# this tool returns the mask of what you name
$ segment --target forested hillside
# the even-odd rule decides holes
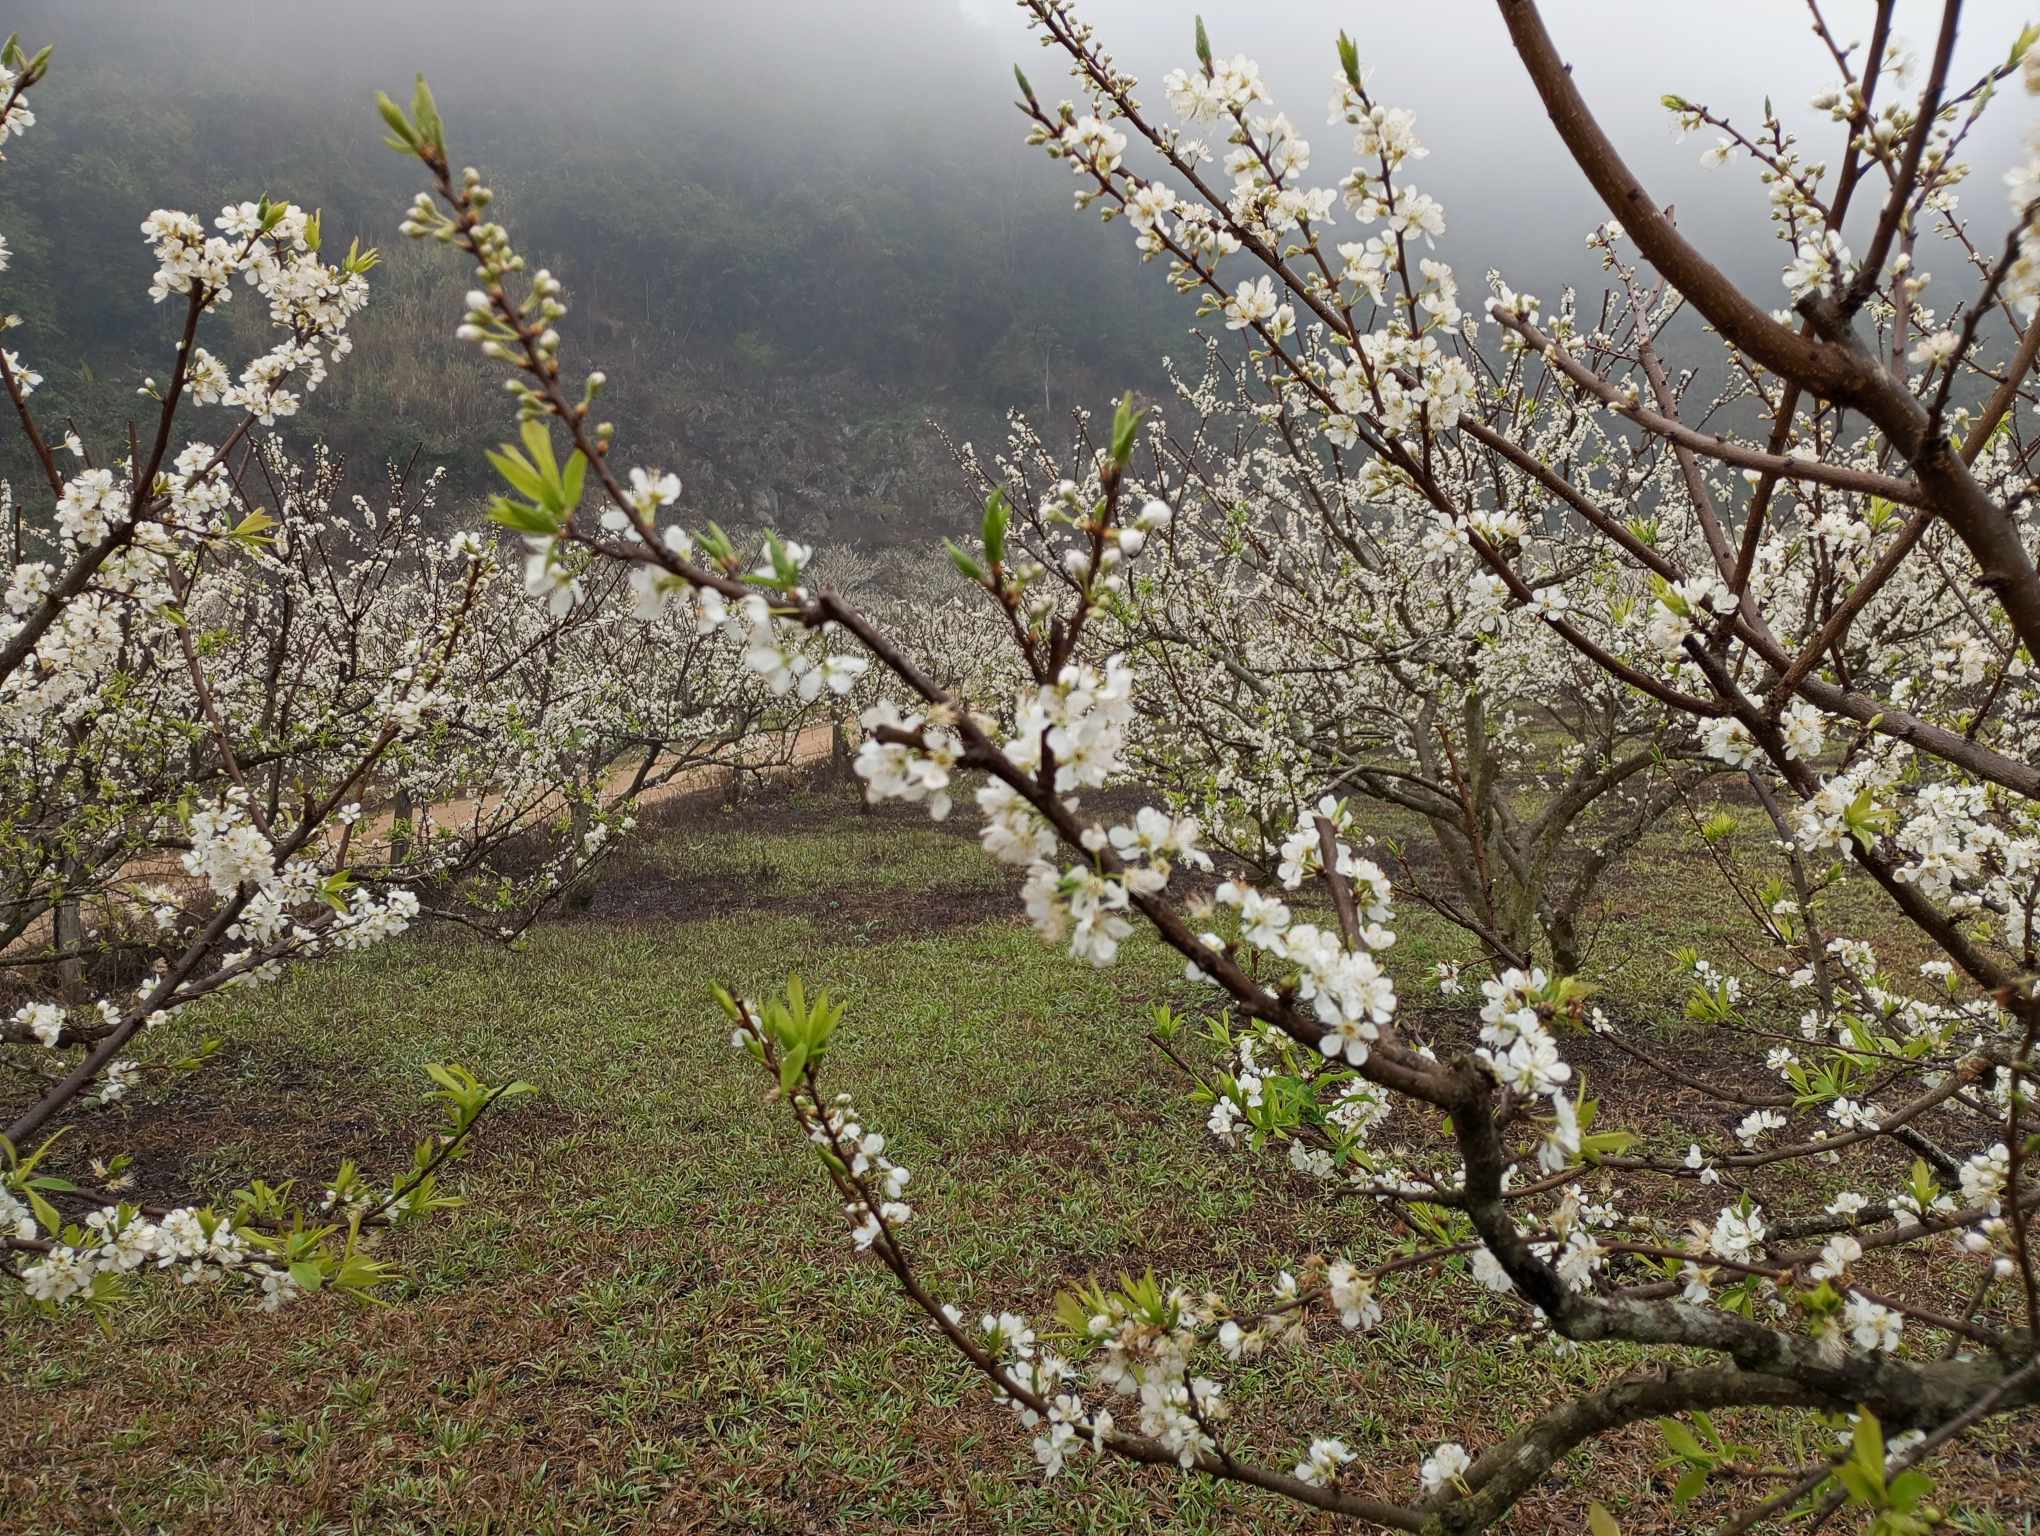
[[[302,418],[363,470],[386,458],[446,463],[455,494],[486,487],[483,450],[499,431],[499,396],[449,337],[462,283],[458,269],[395,236],[408,191],[404,167],[382,148],[371,91],[426,66],[461,113],[463,154],[488,168],[534,256],[563,274],[578,342],[611,377],[610,411],[633,426],[632,459],[672,463],[705,513],[866,544],[924,541],[961,487],[929,420],[983,441],[1011,405],[1058,410],[1156,380],[1158,357],[1179,343],[1189,319],[1116,242],[1066,215],[1068,188],[1019,150],[1020,121],[998,110],[1012,83],[1004,56],[939,7],[921,17],[928,68],[901,79],[809,80],[812,110],[745,111],[746,82],[774,73],[770,35],[663,36],[656,68],[613,58],[593,35],[585,57],[558,57],[572,110],[515,121],[516,91],[459,59],[464,40],[404,17],[409,49],[382,50],[377,6],[336,54],[280,48],[271,22],[225,33],[159,24],[160,8],[119,1],[87,8],[41,0],[17,7],[10,25],[60,41],[64,64],[39,103],[38,154],[10,165],[0,203],[13,252],[6,307],[37,318],[9,341],[42,374],[46,419],[119,420],[145,376],[167,370],[176,317],[148,299],[149,259],[136,229],[162,201],[201,211],[266,192],[324,210],[327,239],[382,247],[373,303],[356,327],[357,365],[336,371]],[[0,470],[19,481],[22,449],[10,443]],[[236,323],[260,326],[254,305]]]

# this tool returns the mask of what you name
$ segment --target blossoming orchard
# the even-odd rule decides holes
[[[393,258],[274,192],[199,212],[137,208],[137,270],[173,338],[122,421],[46,416],[35,313],[0,362],[32,474],[7,493],[14,552],[0,649],[5,905],[3,1315],[47,1349],[160,1307],[181,1320],[254,1310],[410,1306],[433,1261],[410,1227],[486,1220],[457,1188],[544,1099],[551,1036],[507,1076],[431,1059],[425,1116],[390,1128],[387,1156],[194,1191],[123,1148],[146,1105],[198,1092],[236,1047],[214,1025],[244,987],[316,998],[388,952],[522,972],[533,937],[572,926],[667,798],[681,867],[732,837],[706,786],[797,777],[809,734],[832,741],[870,816],[963,825],[986,867],[985,922],[1023,916],[1067,988],[1123,970],[1111,1019],[1169,1086],[1166,1164],[1105,1162],[1109,1194],[1064,1200],[1059,1248],[1017,1273],[981,1261],[1001,1166],[887,1108],[944,1061],[897,1022],[1020,995],[1004,950],[915,963],[911,996],[878,1008],[777,928],[703,971],[618,1070],[657,1073],[666,1035],[726,1038],[741,1091],[680,1074],[663,1092],[705,1101],[661,1162],[712,1158],[731,1121],[772,1126],[767,1198],[802,1221],[803,1275],[770,1281],[821,1337],[876,1271],[903,1357],[954,1356],[982,1461],[1079,1530],[1112,1500],[1240,1495],[1240,1529],[1999,1531],[2040,1509],[2031,1455],[2040,1397],[2040,569],[2033,510],[2040,376],[2040,27],[1998,38],[1973,6],[1876,4],[1790,8],[1826,85],[1809,103],[1662,97],[1682,154],[1769,220],[1768,286],[1734,279],[1713,236],[1641,180],[1535,0],[1493,5],[1546,134],[1601,206],[1563,288],[1537,296],[1423,187],[1429,148],[1362,16],[1320,44],[1328,100],[1278,101],[1243,38],[1184,25],[1168,72],[1137,81],[1074,0],[1020,0],[1047,65],[1015,70],[1015,139],[1199,332],[1157,392],[957,445],[947,575],[874,590],[826,538],[696,513],[691,470],[634,448],[653,428],[610,408],[572,273],[530,261],[425,80],[380,118],[423,184],[399,225],[467,290],[443,330],[507,398],[492,497],[468,510],[423,459],[364,475],[314,435],[335,377],[379,365],[349,340]],[[1069,1058],[1102,1105],[1125,1094],[1065,1022],[1017,1015],[955,1093],[959,1127],[1033,1057]],[[7,44],[0,143],[30,155],[53,55]],[[1460,1423],[1418,1385],[1441,1361],[1510,1385],[1498,1410]],[[1128,1231],[1167,1230],[1203,1201],[1224,1206],[1227,1240],[1124,1253]],[[1972,174],[1971,155],[2001,118],[2025,147],[2009,176]],[[1373,1369],[1411,1374],[1407,1392],[1359,1391]],[[1637,907],[1654,943],[1606,936]]]

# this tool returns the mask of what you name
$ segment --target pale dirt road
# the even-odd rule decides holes
[[[775,738],[763,738],[746,754],[755,771],[768,775],[827,761],[831,751],[832,728],[827,722],[802,727],[788,744],[783,734]],[[736,770],[723,764],[708,764],[680,773],[640,794],[635,801],[639,807],[654,806],[727,783]],[[472,823],[479,812],[484,814],[498,802],[486,794],[433,803],[430,821],[449,828]],[[387,835],[394,820],[394,812],[387,807],[356,822],[352,845],[358,849],[367,838],[372,846],[387,847]],[[611,804],[627,792],[637,773],[636,765],[619,766],[604,784],[604,801]],[[539,806],[526,816],[545,815],[545,807]]]
[[[783,736],[760,739],[748,755],[748,765],[765,776],[825,762],[831,753],[832,726],[825,722],[802,727],[788,743]],[[147,884],[182,889],[198,886],[175,854],[163,853],[123,866],[118,882],[85,899],[86,906],[100,908],[98,927],[106,920],[106,907],[133,905],[132,887]],[[680,773],[637,796],[638,807],[651,807],[727,784],[737,770],[725,764],[708,764]],[[343,857],[355,862],[370,854],[386,854],[395,817],[392,808],[385,806],[360,818],[346,834]],[[497,802],[485,794],[433,803],[429,820],[445,828],[471,825]],[[0,958],[45,950],[51,942],[52,924],[46,914],[15,939]],[[637,773],[635,766],[619,766],[603,786],[604,800],[612,804],[627,792]],[[523,813],[527,824],[552,813],[543,802]]]

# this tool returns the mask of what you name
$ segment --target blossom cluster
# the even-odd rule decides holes
[[[105,1287],[110,1279],[147,1268],[173,1271],[182,1283],[189,1283],[243,1268],[260,1279],[264,1309],[272,1310],[295,1294],[296,1286],[287,1273],[261,1262],[231,1222],[206,1208],[178,1207],[153,1220],[143,1216],[137,1207],[126,1204],[95,1209],[86,1216],[77,1242],[54,1241],[45,1255],[23,1269],[20,1279],[25,1295],[33,1302],[58,1304]],[[21,1239],[35,1239],[38,1230],[26,1204],[0,1189],[0,1225]]]

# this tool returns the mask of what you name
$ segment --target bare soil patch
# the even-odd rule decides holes
[[[217,1198],[224,1177],[243,1178],[242,1162],[272,1184],[288,1179],[319,1186],[348,1158],[372,1174],[407,1160],[411,1140],[439,1123],[437,1109],[422,1102],[423,1076],[416,1097],[364,1094],[363,1071],[310,1061],[296,1053],[237,1043],[223,1048],[199,1068],[169,1085],[152,1084],[140,1096],[97,1112],[94,1136],[127,1152],[137,1186],[172,1203]],[[578,1118],[540,1100],[520,1100],[511,1110],[492,1115],[487,1136],[477,1137],[471,1158],[515,1161],[525,1150],[573,1132]]]

